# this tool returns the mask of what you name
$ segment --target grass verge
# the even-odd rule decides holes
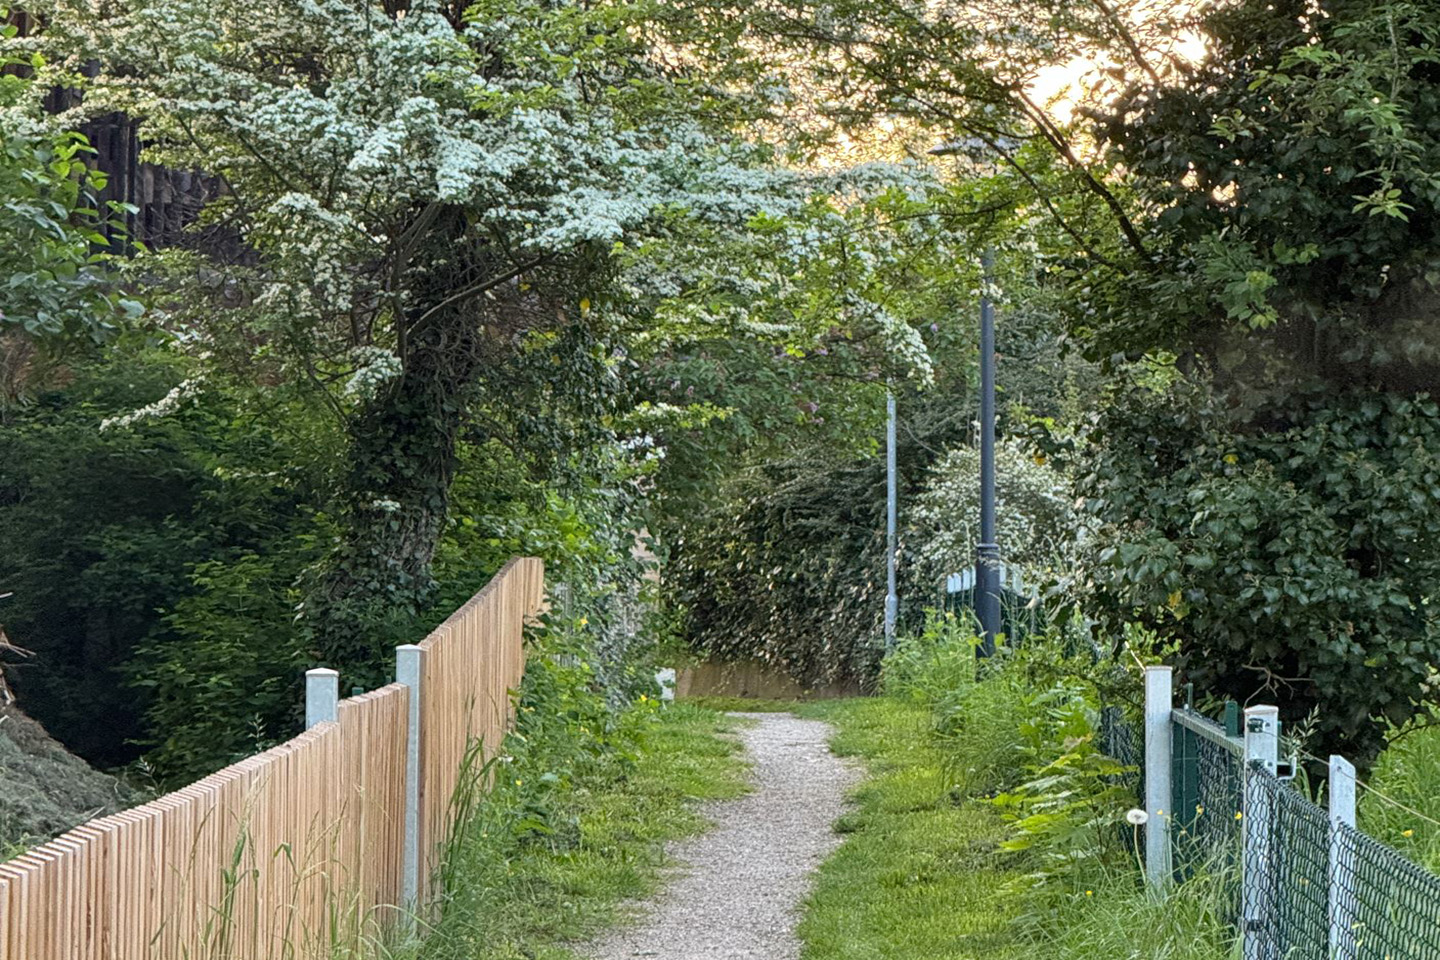
[[[1135,863],[1090,861],[1041,886],[1032,885],[1035,868],[1054,851],[1040,847],[1016,854],[1000,846],[1015,834],[994,803],[967,793],[962,783],[987,780],[956,754],[956,742],[936,738],[934,708],[919,700],[882,697],[805,705],[801,714],[831,722],[836,728],[832,749],[864,760],[870,774],[855,792],[855,808],[836,827],[848,835],[845,844],[822,866],[799,930],[806,960],[1000,960],[1041,957],[1051,960],[1225,960],[1236,956],[1233,930],[1223,920],[1228,911],[1227,886],[1206,878],[1195,878],[1163,898],[1146,890]],[[995,695],[981,684],[971,702],[985,706],[984,724],[1019,737],[1016,714],[995,710]],[[983,755],[975,742],[960,740]]]
[[[505,767],[452,850],[452,887],[441,919],[418,952],[421,960],[567,960],[575,956],[570,946],[623,919],[625,901],[653,893],[658,885],[663,843],[702,831],[707,824],[696,808],[696,801],[732,798],[747,791],[747,768],[736,741],[726,736],[738,722],[714,711],[681,703],[661,711],[643,710],[625,717],[620,737],[629,749],[603,753],[603,762],[582,764],[573,775],[527,786],[527,778],[555,776],[522,759]]]
[[[870,773],[855,793],[855,807],[836,827],[848,835],[845,843],[821,868],[800,927],[805,960],[1003,960],[1024,955],[1016,922],[1015,899],[1003,890],[1017,876],[997,849],[1005,828],[994,808],[951,791],[943,753],[928,738],[932,715],[926,706],[890,698],[868,698],[808,704],[800,712],[836,725],[833,747],[838,754],[862,758]]]

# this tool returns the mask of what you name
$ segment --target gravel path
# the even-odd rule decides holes
[[[717,825],[709,832],[668,850],[684,871],[655,902],[646,906],[637,925],[617,932],[591,947],[588,955],[598,960],[662,957],[666,960],[796,960],[801,949],[795,934],[799,906],[810,885],[812,871],[841,841],[831,828],[844,809],[844,793],[858,778],[859,770],[830,754],[826,743],[831,730],[825,723],[781,714],[735,714],[758,721],[739,733],[754,765],[754,792],[740,799],[712,804],[705,812]]]

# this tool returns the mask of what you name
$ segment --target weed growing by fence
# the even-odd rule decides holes
[[[1362,790],[1359,797],[1359,824],[1365,833],[1390,846],[1431,871],[1440,871],[1440,795],[1435,786],[1440,774],[1440,727],[1425,727],[1394,736],[1372,771],[1369,781],[1370,790]]]

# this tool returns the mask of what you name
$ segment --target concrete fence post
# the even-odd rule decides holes
[[[1270,791],[1262,786],[1255,775],[1261,772],[1274,776],[1278,767],[1280,723],[1276,706],[1262,705],[1245,708],[1244,715],[1245,778],[1243,820],[1242,931],[1244,960],[1279,960],[1279,946],[1267,932],[1274,915],[1274,880],[1271,849],[1274,798]]]
[[[1170,666],[1147,666],[1145,670],[1145,708],[1144,721],[1145,743],[1145,810],[1148,816],[1145,825],[1145,869],[1148,882],[1157,890],[1169,883],[1171,875],[1169,820],[1172,815],[1172,746],[1173,672]]]
[[[666,667],[657,671],[656,680],[661,689],[661,700],[663,705],[668,705],[675,700],[677,677],[677,669]]]
[[[420,753],[422,741],[421,708],[424,694],[422,682],[425,651],[419,645],[407,644],[396,647],[396,681],[409,688],[405,776],[405,811],[402,837],[401,882],[402,904],[412,917],[419,911],[421,855],[421,770]]]
[[[1356,905],[1353,889],[1356,850],[1352,831],[1356,829],[1356,775],[1354,766],[1342,757],[1332,754],[1329,759],[1328,796],[1330,830],[1329,837],[1328,894],[1329,932],[1329,960],[1357,960]]]
[[[306,671],[306,689],[305,726],[307,730],[320,724],[338,722],[339,689],[338,685],[339,675],[336,670],[324,668],[317,668]]]

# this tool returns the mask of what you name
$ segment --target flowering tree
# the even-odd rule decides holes
[[[476,435],[526,445],[552,462],[571,463],[635,425],[623,377],[637,362],[665,355],[671,342],[732,334],[794,348],[839,325],[898,348],[912,366],[924,369],[924,345],[900,317],[877,306],[872,283],[839,284],[817,267],[832,257],[841,208],[808,201],[815,182],[764,167],[763,152],[734,140],[728,125],[745,111],[744,74],[706,68],[726,31],[687,18],[680,36],[662,6],[491,0],[463,8],[427,3],[132,0],[99,17],[81,0],[49,0],[40,44],[56,53],[50,75],[84,87],[82,110],[143,116],[149,158],[176,169],[203,169],[222,185],[203,218],[239,239],[243,252],[165,253],[152,261],[170,268],[156,316],[212,363],[257,382],[309,383],[333,410],[349,436],[348,466],[336,511],[344,533],[307,582],[302,612],[314,630],[313,654],[338,665],[378,664],[389,639],[373,626],[389,615],[422,609],[431,593],[431,563],[447,519],[459,437]],[[811,295],[822,283],[841,295],[824,304]],[[104,64],[97,77],[80,79],[80,63]],[[563,430],[546,417],[566,410]]]

